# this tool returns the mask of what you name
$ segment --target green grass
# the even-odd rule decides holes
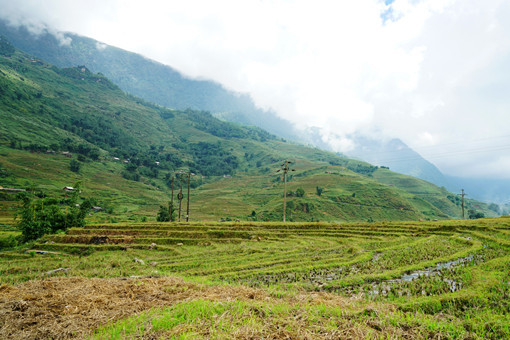
[[[357,174],[343,167],[310,162],[303,159],[296,162],[296,170],[288,182],[287,191],[292,192],[299,188],[306,190],[304,197],[288,197],[287,219],[293,221],[367,221],[367,215],[373,221],[443,219],[460,214],[460,208],[445,198],[437,206],[401,188],[380,183],[371,178]],[[154,221],[159,205],[168,203],[170,193],[161,173],[160,178],[135,182],[122,177],[123,165],[116,161],[84,162],[78,174],[69,170],[69,158],[58,154],[31,153],[27,151],[12,149],[0,145],[0,166],[10,175],[3,179],[3,187],[27,188],[34,187],[51,196],[63,197],[65,193],[61,190],[65,186],[72,186],[78,181],[82,182],[83,196],[95,198],[99,206],[112,208],[108,212],[95,213],[87,219],[92,222],[125,221],[141,221],[143,217]],[[283,209],[283,183],[278,181],[277,166],[273,165],[267,172],[241,172],[231,178],[215,177],[206,178],[204,184],[190,191],[190,219],[195,220],[209,220],[232,219],[270,221],[281,220]],[[0,201],[3,208],[0,215],[8,223],[13,223],[7,219],[12,218],[17,208],[14,194],[4,193]],[[438,197],[446,197],[447,193],[427,182],[419,182]],[[316,192],[317,185],[324,189],[320,197]],[[186,201],[184,201],[182,215],[183,219],[186,212]],[[391,175],[400,178],[408,178],[403,175]],[[453,211],[450,216],[442,211]],[[420,181],[410,178],[410,183]]]

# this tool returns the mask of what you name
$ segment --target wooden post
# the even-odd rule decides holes
[[[464,201],[464,197],[466,194],[464,193],[464,189],[461,189],[462,203],[462,218],[464,221],[465,217],[465,212]]]
[[[174,192],[174,177],[172,174],[171,189],[171,198],[169,210],[170,214],[170,221],[174,222],[173,216],[174,208],[173,204]]]
[[[289,170],[291,171],[295,171],[294,169],[290,169],[289,167],[289,164],[293,163],[289,161],[284,161],[284,163],[280,166],[283,167],[276,172],[283,170],[284,176],[284,195],[283,214],[283,221],[285,224],[286,220],[286,189],[287,177],[287,173]]]
[[[189,172],[188,175],[188,185],[187,202],[187,207],[186,218],[186,222],[190,221],[189,220],[189,212],[190,194],[190,184],[191,172]]]
[[[183,179],[183,175],[181,172],[180,181],[180,191],[178,195],[179,205],[178,221],[180,222],[181,220],[181,206],[183,197],[182,190]]]

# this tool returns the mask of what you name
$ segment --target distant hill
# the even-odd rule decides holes
[[[436,166],[426,160],[399,139],[394,139],[383,141],[376,140],[361,136],[357,136],[353,138],[356,147],[345,154],[350,157],[361,159],[376,165],[381,165],[389,167],[394,171],[405,174],[425,180],[440,186],[448,186],[448,180],[439,170]]]
[[[171,110],[125,93],[105,76],[92,72],[85,66],[59,68],[14,48],[4,37],[0,41],[0,186],[38,190],[43,195],[63,195],[62,188],[81,180],[86,195],[97,198],[98,204],[110,208],[96,215],[98,219],[129,219],[154,218],[159,205],[168,203],[172,180],[180,180],[177,170],[193,172],[192,208],[196,218],[209,219],[230,218],[278,220],[282,217],[282,179],[277,172],[283,159],[292,160],[296,171],[289,175],[288,192],[291,219],[302,221],[362,221],[436,219],[460,217],[459,201],[445,190],[429,183],[317,149],[284,142],[279,138],[258,128],[242,126],[218,120],[206,112],[193,110]],[[7,194],[1,193],[2,212],[12,215],[14,204]],[[472,201],[471,205],[486,214],[492,214],[487,205]],[[301,196],[296,194],[298,187],[305,190]]]

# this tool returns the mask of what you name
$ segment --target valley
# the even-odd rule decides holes
[[[168,109],[126,94],[102,75],[92,73],[84,66],[61,69],[36,59],[12,47],[8,41],[4,41],[4,56],[0,59],[2,123],[0,127],[0,167],[2,171],[1,187],[40,190],[46,196],[63,197],[62,188],[82,182],[85,197],[97,200],[96,205],[106,207],[110,214],[95,214],[100,221],[155,219],[158,207],[171,201],[171,182],[182,172],[193,172],[193,188],[190,199],[193,216],[199,220],[239,219],[280,220],[283,214],[283,179],[277,172],[283,160],[292,160],[297,167],[289,178],[290,212],[294,221],[364,221],[440,219],[461,217],[460,202],[445,189],[424,181],[314,148],[287,142],[258,128],[220,121],[204,111]],[[477,210],[485,216],[498,216],[485,203],[469,200],[465,209]],[[1,215],[13,216],[15,208],[9,203],[2,203],[8,207]],[[301,198],[293,194],[299,187],[306,192]],[[12,202],[15,195],[5,194],[3,201]],[[318,187],[325,191],[321,196],[317,193]]]

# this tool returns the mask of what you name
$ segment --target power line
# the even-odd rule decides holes
[[[492,151],[502,151],[510,149],[510,143],[491,146],[477,146],[478,142],[506,138],[510,138],[510,135],[501,135],[503,136],[489,137],[471,140],[471,147],[466,148],[470,143],[465,141],[426,146],[419,146],[407,147],[410,152],[416,152],[419,154],[427,154],[426,158],[437,158],[448,157],[452,155],[457,155],[461,154],[466,155],[480,153],[484,153]],[[359,153],[365,157],[369,157],[389,155],[393,155],[397,151],[384,151],[363,152]],[[420,159],[418,156],[409,156],[403,157],[390,158],[385,161],[397,162],[402,161],[408,161]],[[461,145],[464,147],[450,150],[445,150],[446,147],[455,145]],[[435,149],[442,150],[440,153],[432,153]],[[415,151],[419,149],[419,152]]]
[[[487,137],[475,139],[465,140],[460,141],[441,144],[431,145],[415,145],[414,148],[418,148],[422,149],[427,148],[432,148],[449,146],[454,145],[463,145],[477,143],[481,141],[486,141],[490,140],[506,138],[510,138],[510,135],[501,135],[499,136]]]
[[[450,157],[454,155],[469,155],[473,154],[486,153],[492,151],[501,151],[510,150],[510,145],[503,146],[491,148],[485,148],[466,150],[453,150],[435,154],[422,156],[421,154],[411,149],[418,154],[415,156],[409,156],[388,158],[384,158],[381,160],[388,162],[404,162],[425,159],[437,159],[446,157]],[[390,155],[396,153],[396,151],[389,152],[367,153],[363,153],[364,157],[368,159],[371,155],[374,156],[380,156],[386,154]]]

